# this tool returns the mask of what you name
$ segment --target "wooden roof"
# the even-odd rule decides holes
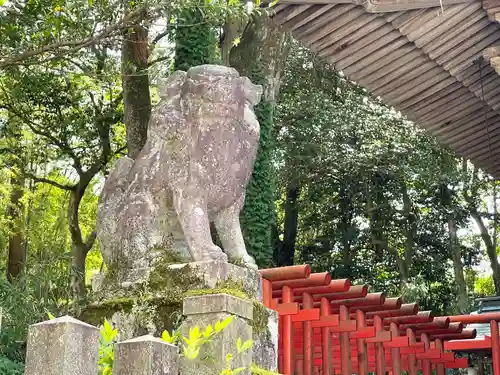
[[[483,168],[496,177],[500,178],[500,59],[500,11],[500,0],[421,0],[369,0],[364,2],[356,0],[280,0],[275,7],[274,21],[288,30],[307,47],[325,58],[348,77],[399,110],[461,155],[467,157],[476,165]]]

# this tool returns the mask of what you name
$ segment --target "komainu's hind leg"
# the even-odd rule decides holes
[[[231,206],[217,214],[215,218],[215,225],[224,250],[230,259],[234,261],[240,261],[249,268],[256,269],[258,268],[253,258],[247,253],[241,229],[239,218],[239,214],[244,202],[244,195],[240,199]]]
[[[194,261],[205,261],[214,260],[227,262],[227,255],[223,253],[221,249],[213,243],[210,231],[209,221],[206,202],[193,194],[186,197],[186,191],[182,191],[182,194],[178,192],[173,192],[174,205],[189,248]]]

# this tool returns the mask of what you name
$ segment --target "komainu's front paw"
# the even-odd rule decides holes
[[[227,263],[228,262],[228,258],[226,254],[217,246],[213,245],[204,252],[203,257],[205,261],[212,261],[223,262]]]
[[[244,256],[242,260],[245,267],[249,268],[250,269],[258,270],[258,267],[253,257],[248,254]]]

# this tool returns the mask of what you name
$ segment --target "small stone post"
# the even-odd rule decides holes
[[[184,335],[188,334],[189,328],[197,326],[203,331],[210,323],[213,327],[218,320],[222,321],[231,315],[235,316],[230,325],[215,337],[212,342],[203,346],[197,359],[191,360],[181,357],[181,375],[219,375],[222,370],[226,368],[226,354],[233,354],[232,369],[246,366],[247,370],[241,374],[250,374],[249,370],[252,363],[252,349],[242,353],[237,352],[237,341],[239,337],[244,342],[252,338],[252,332],[253,304],[249,301],[226,294],[212,294],[184,298],[183,312],[186,317],[182,330]]]
[[[158,338],[148,335],[117,343],[115,347],[115,358],[113,366],[113,375],[178,375],[179,371],[179,362],[178,347],[167,343]]]
[[[28,336],[25,375],[98,375],[99,330],[95,327],[68,316],[65,316],[29,326]]]

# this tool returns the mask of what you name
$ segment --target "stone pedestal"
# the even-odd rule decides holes
[[[122,283],[119,279],[113,278],[116,272],[110,271],[106,275],[100,274],[94,275],[92,303],[83,312],[80,319],[98,326],[107,318],[118,330],[121,341],[148,334],[159,336],[163,330],[171,331],[177,328],[182,317],[182,301],[186,292],[211,288],[215,294],[219,290],[236,289],[252,299],[261,300],[260,276],[258,271],[223,262],[210,261],[178,264],[168,264],[158,263],[156,267],[147,271],[148,279],[135,283]]]
[[[67,316],[63,317],[35,324],[29,327],[28,336],[25,375],[98,375],[99,332],[97,328]]]
[[[179,362],[178,347],[164,342],[160,339],[148,335],[118,343],[115,347],[115,357],[113,371],[114,375],[179,375]]]
[[[244,342],[252,338],[253,304],[249,301],[225,294],[214,294],[212,295],[204,295],[186,298],[183,305],[183,312],[186,317],[182,327],[184,335],[188,334],[189,328],[197,326],[202,330],[210,324],[214,325],[218,320],[222,321],[231,315],[235,316],[230,325],[215,337],[212,342],[203,346],[196,360],[181,359],[181,374],[186,375],[219,375],[222,370],[226,368],[226,355],[233,354],[232,368],[247,367],[245,374],[249,374],[252,361],[252,349],[242,353],[237,353],[237,340],[240,339]]]

